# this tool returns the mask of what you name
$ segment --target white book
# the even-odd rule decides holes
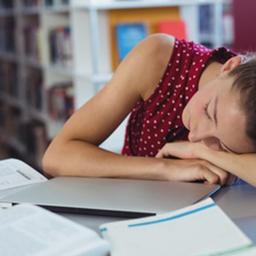
[[[12,158],[8,159],[2,160],[0,162],[0,198],[9,194],[12,193],[16,192],[21,189],[25,186],[33,185],[38,183],[47,181],[47,178],[27,164],[20,160]]]
[[[104,240],[94,231],[51,212],[40,207],[26,204],[18,205],[5,210],[0,211],[0,255],[9,256],[23,256],[27,255],[40,256],[100,256],[106,256],[110,250],[108,242]]]
[[[173,212],[152,217],[148,217],[144,218],[106,224],[100,226],[101,233],[110,243],[112,249],[111,256],[139,256],[144,255],[148,256],[165,255],[179,256],[212,255],[245,255],[250,256],[256,255],[256,250],[253,244],[238,228],[220,208],[215,204],[213,200],[209,198],[203,201],[188,207]]]

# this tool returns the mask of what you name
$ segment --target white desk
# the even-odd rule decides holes
[[[212,196],[213,199],[223,210],[238,226],[254,243],[256,246],[256,188],[242,182],[237,183],[239,184],[226,188],[222,188]],[[104,223],[121,220],[125,220],[125,218],[112,217],[96,216],[83,215],[67,214],[61,214],[61,215],[90,228],[98,232],[99,234],[99,226]]]

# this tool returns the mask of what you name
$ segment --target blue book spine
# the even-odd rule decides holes
[[[148,32],[147,25],[144,23],[124,23],[122,24],[118,24],[116,27],[117,49],[118,48],[119,61],[122,61],[131,50],[139,43],[148,36]]]

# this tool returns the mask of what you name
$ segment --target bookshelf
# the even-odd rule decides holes
[[[2,107],[0,112],[1,128],[1,141],[21,158],[33,166],[40,168],[42,155],[48,144],[64,124],[65,120],[72,111],[79,108],[104,86],[111,78],[117,63],[115,53],[113,26],[127,18],[138,20],[141,13],[145,13],[145,19],[152,15],[159,18],[163,12],[166,17],[184,18],[188,25],[189,39],[200,43],[199,9],[201,5],[211,5],[214,11],[213,20],[213,33],[209,39],[214,47],[222,44],[221,22],[222,0],[146,0],[130,1],[104,0],[0,0],[0,73],[4,78],[11,77],[5,84],[0,84],[0,103]],[[125,123],[123,123],[117,131],[101,146],[116,152],[120,151],[123,139]],[[58,113],[58,107],[65,107],[68,114],[62,114]],[[67,89],[58,91],[58,87]],[[157,32],[152,29],[151,33]]]

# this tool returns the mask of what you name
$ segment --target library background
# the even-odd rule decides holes
[[[0,141],[1,147],[0,158],[15,157],[21,159],[40,170],[42,157],[47,146],[73,112],[80,107],[102,88],[111,78],[119,63],[134,46],[150,34],[157,33],[165,33],[197,42],[212,48],[224,45],[236,51],[256,50],[256,37],[253,29],[256,7],[256,0],[80,0],[0,0]],[[125,121],[110,138],[101,146],[115,152],[120,152],[123,141]]]

